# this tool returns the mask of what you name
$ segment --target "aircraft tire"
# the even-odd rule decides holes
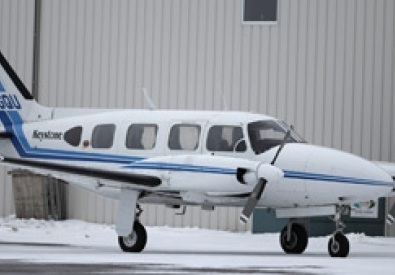
[[[308,237],[306,229],[302,226],[298,224],[294,223],[296,224],[292,224],[291,233],[291,237],[290,241],[287,241],[287,226],[285,226],[281,232],[280,237],[280,242],[281,246],[285,253],[290,254],[302,254],[305,250],[307,246],[308,242]]]
[[[347,257],[349,253],[349,248],[350,248],[348,239],[347,238],[343,233],[339,232],[336,232],[330,239],[328,245],[328,251],[331,257]]]
[[[135,221],[133,231],[129,236],[119,236],[118,238],[118,242],[121,249],[125,252],[132,252],[136,253],[140,252],[145,248],[147,241],[147,235],[146,231],[144,227],[139,221]]]

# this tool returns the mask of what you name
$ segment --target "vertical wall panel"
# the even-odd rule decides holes
[[[327,133],[323,131],[329,127],[324,123],[325,115],[325,101],[326,91],[325,87],[326,75],[326,53],[328,45],[326,40],[327,20],[328,16],[333,16],[328,14],[326,2],[319,1],[317,7],[316,14],[317,30],[315,39],[317,40],[316,64],[315,77],[315,99],[314,106],[309,108],[314,108],[314,122],[313,129],[314,141],[310,140],[308,141],[320,144],[324,144],[324,138]],[[300,125],[302,132],[303,130],[312,126],[306,123],[304,123]],[[300,56],[299,63],[304,64],[303,56]],[[305,41],[303,33],[302,34],[301,40]],[[302,84],[300,92],[305,88]],[[298,103],[297,111],[300,108]],[[307,10],[307,7],[303,9]]]
[[[343,97],[344,93],[345,59],[345,52],[346,12],[346,8],[347,2],[343,1],[337,1],[335,9],[336,9],[336,18],[335,16],[336,23],[335,28],[336,36],[334,48],[335,48],[335,63],[333,99],[333,106],[330,107],[333,109],[333,124],[332,129],[338,128],[339,130],[336,131],[332,130],[332,142],[331,146],[336,143],[339,147],[343,147],[342,140],[343,123],[344,111],[344,99]],[[336,109],[332,107],[336,105]]]
[[[317,27],[316,20],[318,5],[328,4],[326,9],[329,14],[329,8],[333,2],[329,2],[309,1],[307,7],[307,16],[306,45],[306,59],[301,62],[306,62],[306,81],[304,89],[305,90],[304,107],[302,107],[304,111],[304,135],[306,140],[310,141],[314,139],[314,126],[315,110],[313,106],[318,103],[315,101],[316,93],[315,89],[316,75],[317,39]],[[325,94],[323,95],[326,96],[330,95],[333,93],[324,90]],[[326,45],[331,42],[326,41]],[[325,118],[330,118],[327,114]],[[310,127],[306,126],[310,124]]]
[[[353,75],[354,87],[353,91],[354,97],[353,104],[351,107],[353,110],[353,127],[351,132],[352,138],[352,151],[361,153],[362,147],[362,114],[363,110],[362,106],[363,90],[363,69],[365,65],[364,62],[364,48],[365,8],[366,1],[355,1],[356,17],[354,35],[355,39],[354,58],[355,56],[354,63],[354,77]]]
[[[395,114],[393,111],[395,106],[392,101],[395,93],[394,91],[393,81],[395,73],[394,68],[394,58],[395,38],[394,31],[395,33],[394,22],[394,7],[395,9],[394,1],[388,0],[384,2],[384,26],[383,33],[384,37],[383,48],[382,89],[383,95],[381,99],[383,105],[381,114],[382,130],[379,141],[377,142],[380,147],[381,160],[389,160],[395,156],[395,154],[391,153],[391,148],[388,148],[388,144],[392,144],[395,138],[395,135],[391,140],[391,129],[394,130],[395,120],[394,118]],[[388,125],[392,125],[392,127],[388,127]],[[392,151],[395,151],[393,146]]]
[[[146,108],[141,88],[146,87],[153,100],[159,108],[223,109],[223,98],[229,110],[240,110],[264,113],[287,120],[311,143],[335,147],[375,160],[395,161],[395,79],[395,34],[394,21],[395,5],[392,0],[279,0],[279,21],[277,25],[250,26],[241,24],[241,0],[173,0],[59,1],[43,0],[42,14],[40,76],[40,103],[53,106]],[[34,14],[34,1],[0,1],[0,46],[29,87],[31,83],[32,29]],[[149,225],[202,226],[221,229],[242,230],[247,228],[238,224],[239,209],[221,208],[212,213],[202,212],[197,206],[189,209],[186,216],[174,216],[174,211],[160,206],[146,206],[142,221]],[[113,222],[117,202],[97,197],[77,188],[69,187],[69,212],[71,217],[101,222]],[[0,214],[11,212],[9,201],[0,205]],[[0,191],[10,194],[10,186],[2,183]]]
[[[354,51],[355,43],[355,16],[356,12],[355,8],[357,0],[351,0],[346,2],[345,9],[346,13],[345,14],[345,37],[344,60],[344,74],[343,97],[343,101],[342,105],[343,107],[342,140],[342,149],[348,151],[352,151],[352,131],[351,131],[353,124],[353,109],[349,107],[353,105],[354,86],[354,82],[353,75],[355,67],[354,68],[355,49]]]

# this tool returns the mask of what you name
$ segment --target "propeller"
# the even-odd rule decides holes
[[[387,216],[387,224],[392,225],[394,224],[395,220],[395,204],[394,202]]]
[[[263,178],[260,178],[257,185],[255,186],[253,191],[250,196],[240,216],[240,220],[244,223],[247,223],[251,215],[262,195],[267,183],[267,180]]]
[[[291,132],[292,131],[288,130],[285,135],[283,140],[282,141],[282,142],[273,159],[271,163],[271,165],[274,165],[278,157],[284,146],[286,142],[290,136]]]
[[[268,182],[273,183],[278,182],[284,175],[282,170],[274,166],[275,163],[291,133],[290,129],[286,133],[284,138],[273,159],[270,164],[262,164],[262,163],[258,166],[257,173],[258,182],[254,188],[248,199],[246,204],[244,207],[240,216],[240,222],[247,223],[251,215],[262,195]]]

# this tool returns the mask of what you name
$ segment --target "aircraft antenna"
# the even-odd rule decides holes
[[[148,105],[148,109],[151,110],[156,110],[157,108],[148,94],[148,93],[145,87],[143,87],[142,92],[143,90],[144,97],[146,101],[146,102]]]
[[[223,107],[222,105],[224,111],[228,111],[228,106],[225,99],[224,92],[223,93],[222,89],[218,89],[221,91],[221,97],[222,103]]]

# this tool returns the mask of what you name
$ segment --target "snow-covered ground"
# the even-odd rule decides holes
[[[118,264],[155,265],[157,269],[167,270],[171,266],[177,268],[178,272],[184,274],[188,269],[202,271],[194,274],[215,273],[227,274],[227,270],[232,274],[247,273],[251,270],[256,274],[369,274],[395,274],[395,238],[369,237],[357,234],[348,235],[351,247],[350,256],[344,259],[330,258],[327,253],[327,247],[328,237],[310,239],[308,248],[303,255],[287,255],[283,253],[278,242],[278,234],[264,234],[254,235],[250,233],[236,233],[204,230],[193,228],[178,229],[163,227],[148,227],[148,245],[142,254],[123,253],[118,247],[116,234],[113,226],[93,224],[80,221],[71,220],[59,222],[35,220],[21,220],[10,217],[0,219],[0,264],[14,261],[36,263],[63,263],[104,265],[109,264]],[[149,269],[146,274],[156,273]],[[170,270],[165,274],[173,274]]]

